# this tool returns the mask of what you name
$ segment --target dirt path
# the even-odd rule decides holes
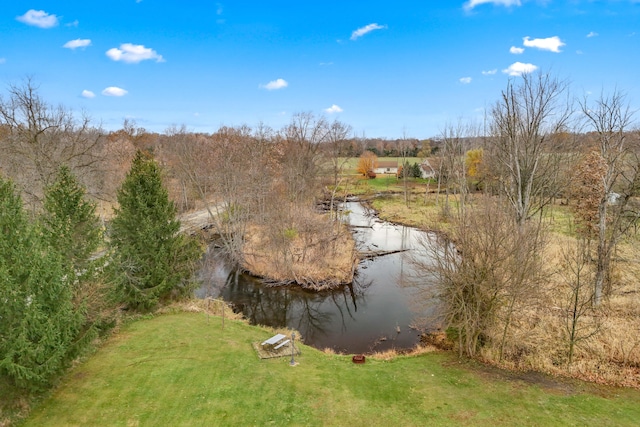
[[[185,213],[177,216],[181,223],[180,232],[192,232],[203,228],[212,223],[208,209],[206,207]],[[209,208],[214,217],[222,207],[222,204],[212,204]]]
[[[553,394],[571,396],[586,393],[596,394],[602,397],[609,397],[615,393],[617,389],[616,387],[601,385],[567,377],[557,377],[534,371],[510,371],[472,361],[457,361],[447,363],[444,365],[458,367],[473,372],[489,381],[504,380],[512,382],[516,384],[531,385],[537,386],[546,391]]]

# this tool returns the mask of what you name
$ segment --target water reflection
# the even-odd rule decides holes
[[[331,348],[337,351],[349,353],[363,353],[394,348],[411,348],[418,342],[419,334],[415,328],[416,318],[425,316],[420,306],[412,303],[417,298],[416,288],[406,285],[413,272],[407,252],[400,252],[362,261],[353,284],[331,291],[317,293],[306,291],[296,287],[266,287],[258,279],[230,270],[211,247],[199,275],[204,285],[196,292],[199,297],[220,297],[232,304],[235,310],[242,313],[253,324],[294,328],[302,334],[305,343],[320,348]],[[413,248],[425,234],[414,229],[395,225],[380,221],[368,214],[365,208],[358,203],[350,203],[346,206],[350,224],[356,226],[354,234],[360,250],[375,251],[393,251]]]

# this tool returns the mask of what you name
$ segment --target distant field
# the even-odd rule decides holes
[[[289,358],[260,360],[251,345],[269,337],[274,332],[227,319],[225,330],[221,329],[220,319],[199,313],[176,313],[137,321],[125,326],[92,357],[68,373],[65,379],[25,422],[26,426],[116,425],[121,426],[240,426],[257,425],[334,426],[444,426],[467,425],[480,426],[559,425],[636,426],[640,416],[640,391],[606,388],[575,382],[560,382],[540,375],[532,376],[502,373],[457,360],[453,354],[435,353],[413,356],[400,356],[387,361],[368,358],[364,365],[353,364],[350,356],[330,355],[304,345],[292,368]]]

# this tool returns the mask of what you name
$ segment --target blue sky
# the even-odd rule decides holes
[[[4,93],[6,86],[32,76],[45,100],[89,115],[107,130],[119,129],[126,118],[151,131],[162,132],[174,124],[196,132],[214,132],[219,126],[254,125],[262,122],[277,129],[288,123],[293,113],[308,112],[347,122],[358,136],[395,138],[403,136],[426,138],[438,135],[449,122],[482,120],[484,110],[497,100],[509,79],[517,79],[520,72],[536,69],[570,81],[573,97],[593,96],[616,89],[626,92],[632,107],[640,107],[640,0],[559,0],[325,1],[82,0],[5,1],[0,11],[0,93]]]

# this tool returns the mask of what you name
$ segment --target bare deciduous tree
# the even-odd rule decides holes
[[[447,124],[441,134],[442,146],[440,153],[441,157],[440,168],[438,175],[438,188],[437,192],[438,196],[443,185],[445,189],[445,198],[444,211],[447,216],[450,208],[449,203],[449,195],[459,195],[460,198],[458,207],[462,212],[464,210],[468,189],[465,159],[465,154],[469,145],[467,141],[468,137],[475,136],[475,128],[471,125],[465,125],[462,121],[458,121],[457,124]]]
[[[278,147],[280,170],[280,176],[285,186],[287,194],[291,202],[298,205],[310,202],[315,194],[320,168],[321,153],[319,149],[321,143],[327,140],[329,126],[323,117],[317,118],[311,113],[298,113],[293,116],[290,124],[283,129]]]
[[[518,225],[522,224],[553,201],[559,192],[558,179],[561,168],[562,156],[552,150],[551,144],[552,136],[565,128],[571,116],[571,105],[565,97],[568,84],[543,73],[524,73],[520,82],[510,81],[500,100],[493,107],[491,113],[491,136],[488,140],[487,154],[493,158],[492,166],[497,174],[500,187],[509,201]]]
[[[99,128],[92,126],[90,118],[83,114],[79,120],[68,110],[61,106],[55,107],[45,102],[38,92],[38,88],[31,78],[27,78],[20,84],[10,84],[7,89],[8,98],[0,97],[0,124],[5,132],[0,141],[0,150],[3,154],[0,161],[0,168],[18,184],[27,202],[35,208],[39,207],[43,194],[43,188],[52,182],[60,166],[68,166],[93,196],[98,196],[101,192],[96,176],[102,167],[102,132]]]
[[[330,166],[331,184],[331,191],[329,211],[333,216],[335,205],[334,207],[336,193],[343,180],[343,175],[345,167],[349,161],[349,157],[345,155],[348,135],[351,131],[351,126],[345,124],[336,120],[330,124],[328,131],[326,144],[327,148],[326,153],[328,157]]]
[[[508,214],[500,200],[487,198],[479,201],[473,212],[461,212],[454,223],[451,238],[455,245],[450,240],[435,246],[432,241],[425,242],[425,251],[413,260],[420,274],[431,279],[435,278],[436,287],[435,298],[442,306],[445,325],[455,338],[460,354],[472,357],[478,354],[482,347],[491,346],[501,359],[508,349],[518,347],[510,335],[513,319],[518,312],[535,301],[538,287],[544,277],[541,254],[545,239],[539,223],[533,222],[522,226],[517,224],[514,217]]]
[[[640,142],[637,133],[630,133],[633,122],[633,113],[626,102],[625,95],[617,91],[609,96],[603,94],[591,105],[585,99],[580,105],[588,125],[595,133],[597,149],[604,164],[605,171],[602,177],[602,193],[598,201],[597,226],[598,241],[596,267],[594,305],[600,304],[603,295],[611,291],[609,276],[613,251],[619,240],[640,217],[640,207],[636,206],[632,198],[640,193],[640,159],[639,154]]]
[[[565,294],[564,298],[563,317],[567,343],[567,364],[571,365],[574,356],[576,345],[582,341],[589,339],[599,331],[599,327],[596,317],[592,316],[593,312],[592,300],[594,293],[591,285],[593,272],[590,266],[588,251],[588,242],[583,238],[578,238],[574,247],[564,248],[562,252],[562,265],[561,276],[564,283],[563,290]]]

